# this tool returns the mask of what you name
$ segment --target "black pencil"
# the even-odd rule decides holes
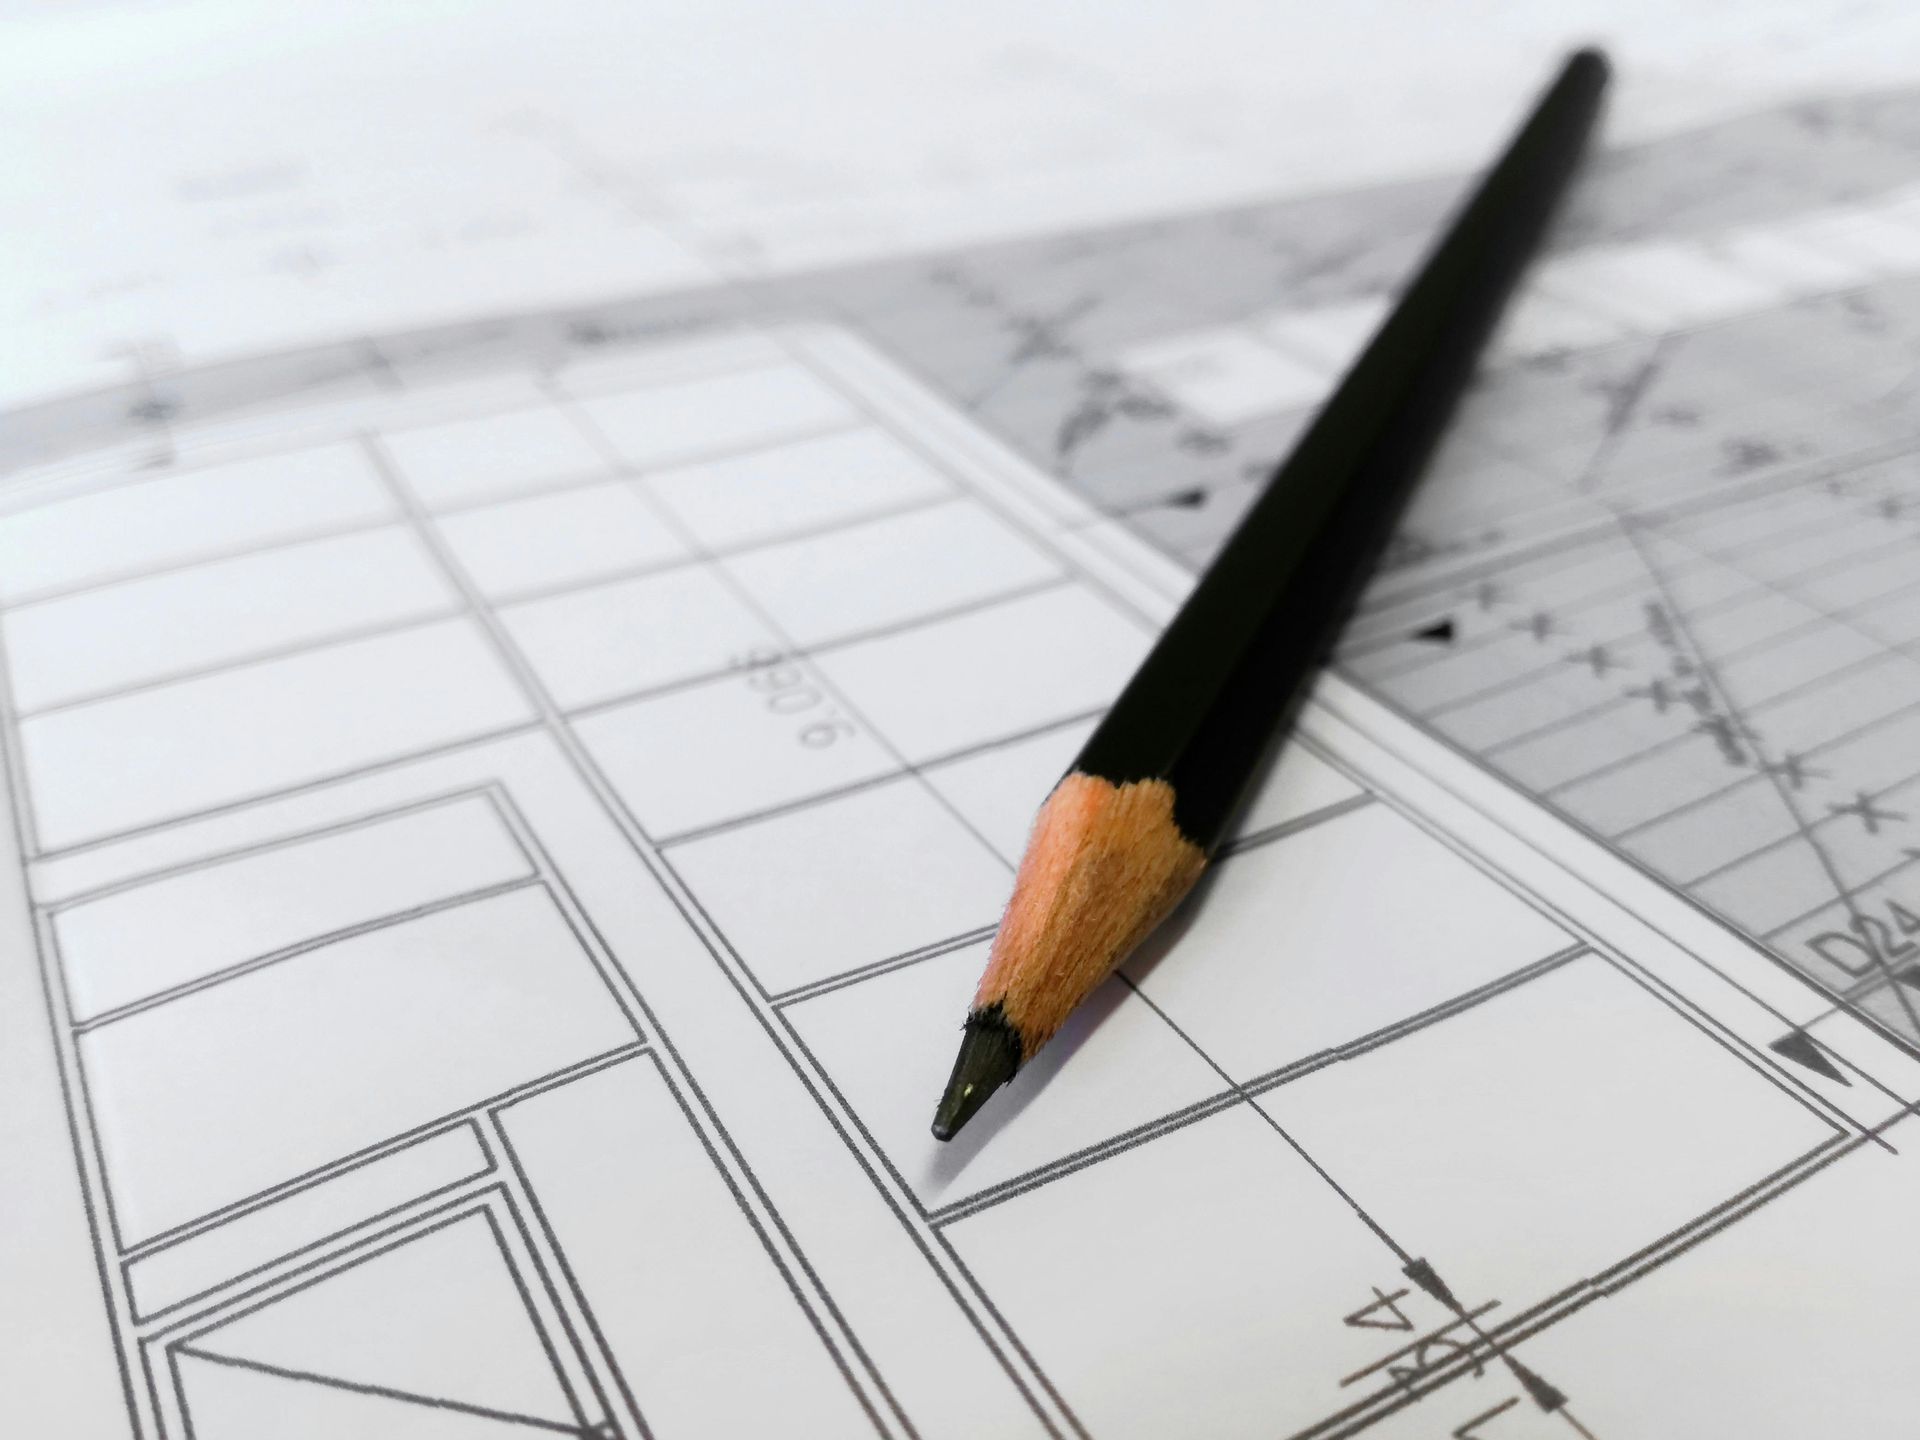
[[[950,1139],[1191,889],[1224,833],[1263,754],[1288,721],[1384,546],[1403,503],[1471,374],[1477,356],[1586,144],[1609,70],[1600,52],[1575,52],[1433,251],[1384,323],[1223,549],[1040,810],[932,1126],[937,1139]]]

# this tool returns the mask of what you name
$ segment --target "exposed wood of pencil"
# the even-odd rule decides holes
[[[1171,910],[1197,881],[1207,856],[1180,832],[1173,820],[1174,791],[1163,781],[1115,783],[1073,772],[1060,782],[1040,811],[973,1005],[980,1010],[997,1005],[1030,1053],[1051,1039],[1072,1011]]]
[[[1074,1010],[1188,893],[1206,866],[1208,856],[1174,824],[1174,789],[1162,779],[1119,783],[1075,772],[1060,780],[1037,817],[969,1016],[960,1058],[935,1120],[935,1135],[948,1139],[1023,1062],[1054,1036]]]

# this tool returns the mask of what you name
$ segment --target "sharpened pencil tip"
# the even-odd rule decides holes
[[[1010,1079],[1018,1069],[1022,1056],[1022,1044],[1018,1033],[996,1006],[969,1014],[953,1070],[935,1114],[932,1126],[933,1137],[943,1142],[952,1139],[980,1109],[989,1097]]]

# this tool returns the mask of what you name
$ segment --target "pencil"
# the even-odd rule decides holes
[[[1404,501],[1470,377],[1481,347],[1562,194],[1593,126],[1609,67],[1598,50],[1575,52],[1435,247],[1401,298],[1231,537],[1040,809],[964,1028],[959,1052],[931,1128],[947,1141],[1057,1032],[1070,1014],[1175,907],[1202,875],[1264,754],[1295,711],[1387,540]]]

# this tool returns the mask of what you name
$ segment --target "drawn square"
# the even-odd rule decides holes
[[[1110,980],[1079,1009],[1063,1030],[959,1137],[943,1146],[928,1134],[929,1107],[946,1081],[958,1032],[986,959],[986,941],[797,1001],[785,1010],[787,1018],[923,1205],[932,1210],[995,1187],[1225,1091],[1224,1080],[1160,1017],[1118,980]]]
[[[837,649],[819,657],[820,667],[862,713],[915,763],[1101,710],[1111,701],[1138,664],[1151,640],[1145,628],[1084,586],[1060,587]]]
[[[895,771],[900,764],[865,726],[845,715],[807,663],[783,660],[779,674],[796,676],[796,684],[774,693],[755,681],[766,670],[744,670],[663,694],[615,706],[574,721],[575,728],[639,824],[658,840],[783,806]],[[783,713],[769,704],[775,694],[803,694],[810,702],[802,713]]]
[[[1056,727],[927,768],[925,778],[1010,865],[1016,865],[1024,852],[1035,815],[1092,732],[1095,722],[1089,720]]]
[[[802,439],[648,474],[642,483],[709,549],[726,549],[869,516],[885,510],[939,498],[951,492],[947,481],[897,439],[877,429],[860,428]]]
[[[1061,577],[1062,567],[999,518],[976,503],[959,500],[848,526],[823,535],[752,549],[723,562],[797,646],[812,647],[858,633],[881,630]]]
[[[1184,915],[1153,938],[1126,968],[1156,1004],[1236,1079],[1244,1083],[1441,1005],[1566,948],[1573,939],[1552,921],[1385,805],[1376,802],[1221,859]]]
[[[606,472],[610,465],[559,409],[544,406],[496,413],[395,432],[384,437],[386,448],[408,486],[429,509],[442,509],[522,493]]]
[[[905,777],[681,844],[672,851],[672,864],[767,991],[776,995],[995,923],[1011,885],[1010,871],[915,779]]]
[[[559,706],[569,709],[727,670],[756,652],[777,649],[778,637],[710,568],[688,566],[502,607],[500,618]]]
[[[489,599],[506,600],[525,592],[586,583],[683,559],[688,549],[627,481],[618,480],[466,511],[440,518],[438,527],[466,571]]]
[[[1119,1440],[1205,1435],[1211,1440],[1264,1440],[1294,1433],[1354,1402],[1338,1380],[1379,1358],[1380,1333],[1342,1324],[1342,1318],[1374,1299],[1374,1287],[1403,1287],[1398,1261],[1322,1178],[1246,1105],[1238,1105],[1112,1156],[948,1225],[944,1233],[1090,1433]]]
[[[656,384],[584,398],[578,405],[621,455],[635,466],[652,467],[697,457],[724,455],[835,427],[852,425],[860,418],[850,403],[808,370],[796,364],[778,364]]]
[[[1595,1277],[1688,1220],[1723,1203],[1836,1133],[1831,1126],[1599,956],[1587,955],[1345,1064],[1326,1067],[1260,1097],[1259,1102],[1391,1232],[1418,1233],[1427,1254],[1445,1259],[1451,1284],[1469,1306],[1493,1299],[1517,1309],[1574,1282]]]

